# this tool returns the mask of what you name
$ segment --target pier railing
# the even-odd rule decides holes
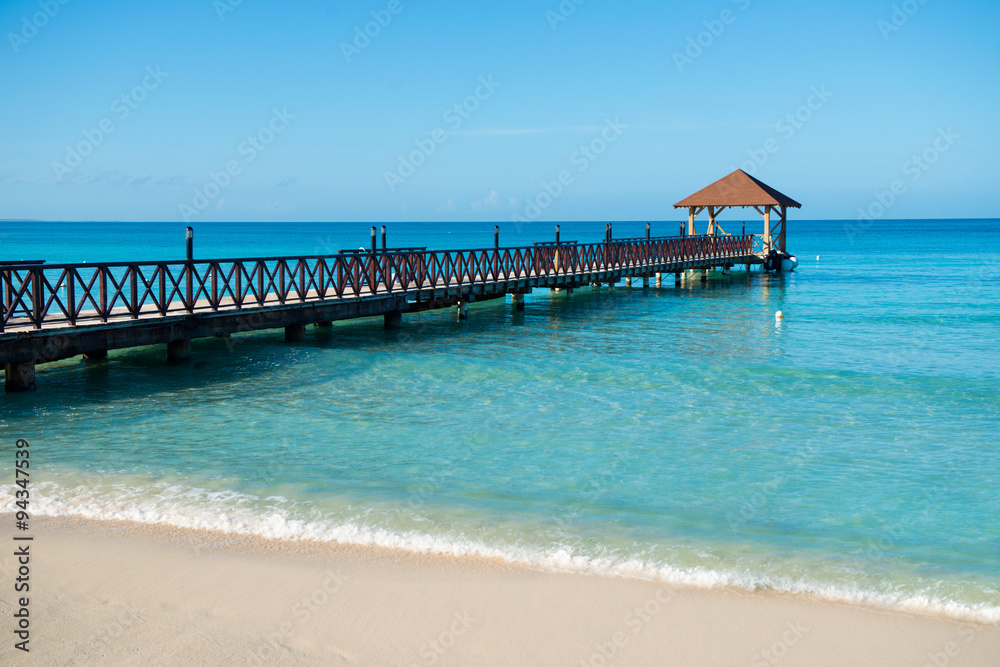
[[[342,253],[334,255],[180,261],[65,264],[0,264],[0,333],[13,324],[29,324],[34,328],[101,323],[114,319],[128,319],[275,306],[311,301],[370,297],[432,289],[501,283],[534,278],[565,277],[691,261],[712,265],[751,255],[755,249],[754,236],[723,236],[659,237],[594,243],[543,244],[521,247],[434,251],[405,249]]]

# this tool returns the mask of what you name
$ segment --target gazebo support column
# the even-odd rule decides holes
[[[779,250],[786,253],[786,230],[787,210],[787,206],[781,206],[780,210],[781,220],[780,224],[781,226],[779,240]]]
[[[764,208],[765,231],[764,236],[764,250],[765,254],[769,252],[772,246],[770,218],[771,214],[771,208],[769,205]]]

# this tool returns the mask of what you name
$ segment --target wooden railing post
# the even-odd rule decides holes
[[[158,265],[159,281],[159,311],[161,315],[165,315],[168,310],[166,287],[166,265],[162,263]]]
[[[35,330],[41,328],[43,315],[42,311],[44,299],[41,294],[41,269],[30,269],[31,281],[30,280],[31,287],[32,319]]]
[[[243,300],[243,286],[242,282],[244,269],[242,261],[237,261],[232,264],[235,284],[235,289],[233,294],[234,304],[237,308],[242,308]]]
[[[130,314],[131,319],[138,319],[139,313],[138,290],[138,286],[137,269],[136,265],[130,265],[128,270],[130,270],[131,311]]]
[[[306,300],[308,291],[307,287],[307,283],[305,279],[305,267],[306,259],[299,259],[298,263],[299,267],[298,276],[299,285],[298,285],[300,297],[300,301],[304,302]]]
[[[10,270],[0,271],[0,334],[4,331],[5,324],[7,319],[7,304],[10,303]]]
[[[107,322],[108,316],[107,288],[108,266],[102,265],[98,267],[99,276],[100,296],[99,316],[102,322]]]
[[[278,284],[278,296],[280,304],[284,305],[286,298],[287,291],[286,288],[286,261],[280,258],[277,265],[279,277]]]
[[[211,305],[213,311],[218,311],[220,298],[219,299],[218,284],[218,274],[221,269],[221,265],[216,262],[211,262],[209,266],[211,277]]]
[[[325,258],[318,258],[316,266],[317,286],[317,294],[320,299],[325,299],[326,295],[325,274]]]
[[[186,287],[185,298],[184,298],[186,310],[190,313],[192,313],[194,309],[193,296],[193,261],[186,261],[185,265]]]
[[[66,294],[68,319],[71,326],[75,326],[77,313],[75,295],[75,284],[76,268],[70,267],[66,273],[67,277]]]

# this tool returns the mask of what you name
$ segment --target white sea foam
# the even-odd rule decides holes
[[[817,599],[942,616],[962,620],[987,623],[1000,623],[1000,606],[965,603],[924,594],[884,592],[834,584],[826,584],[743,571],[721,571],[698,567],[680,567],[633,558],[597,557],[575,553],[571,547],[554,545],[547,549],[512,545],[494,546],[461,536],[437,536],[415,531],[395,531],[366,525],[360,520],[308,520],[295,517],[299,504],[277,495],[263,501],[237,492],[188,488],[168,483],[133,486],[64,486],[51,482],[35,483],[31,503],[33,516],[76,516],[99,520],[117,520],[256,536],[279,540],[332,542],[399,549],[422,554],[489,557],[541,569],[648,579],[684,586],[707,588],[735,588],[751,591],[766,590],[810,596]],[[14,502],[13,486],[0,487],[0,507],[12,507]]]

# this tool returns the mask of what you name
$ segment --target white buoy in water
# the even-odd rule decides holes
[[[783,318],[784,316],[782,311],[778,310],[780,311],[776,311],[775,316],[776,320],[784,319]]]
[[[790,256],[782,259],[781,262],[782,271],[786,272],[790,272],[794,270],[798,265],[797,258],[794,256]]]
[[[816,259],[818,261],[820,260],[820,256],[817,256]]]

